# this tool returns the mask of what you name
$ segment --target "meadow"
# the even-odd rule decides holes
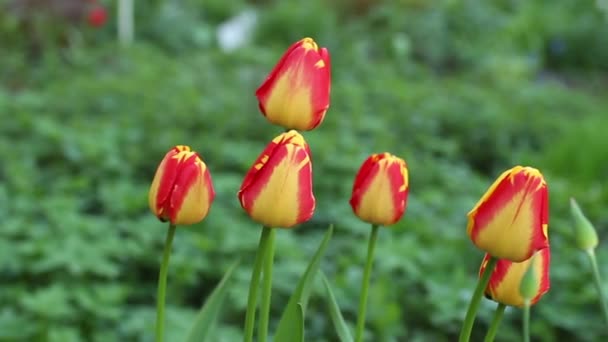
[[[311,147],[317,208],[311,221],[277,234],[274,274],[271,331],[329,224],[335,224],[335,232],[320,267],[329,278],[347,323],[354,326],[369,227],[355,217],[348,203],[355,173],[368,154],[389,151],[407,160],[410,171],[410,194],[404,218],[397,225],[380,229],[367,313],[367,333],[370,341],[455,341],[476,281],[483,253],[466,237],[466,215],[500,172],[517,164],[537,167],[546,178],[550,195],[551,289],[532,309],[532,341],[599,341],[608,337],[586,257],[575,247],[568,200],[574,196],[598,230],[601,241],[597,253],[601,273],[608,279],[607,229],[608,225],[608,153],[605,134],[608,127],[608,14],[594,1],[541,0],[480,2],[464,0],[288,1],[152,0],[135,6],[135,41],[124,47],[116,40],[115,1],[100,1],[108,9],[108,22],[98,28],[82,23],[40,20],[35,31],[26,31],[13,13],[0,11],[0,283],[0,341],[151,341],[154,331],[156,283],[166,229],[150,212],[146,196],[157,165],[170,147],[186,143],[199,152],[209,167],[218,194],[208,217],[200,224],[178,228],[171,260],[167,298],[167,340],[180,341],[205,299],[235,259],[241,258],[213,340],[231,342],[241,339],[248,286],[260,229],[242,210],[236,195],[245,173],[270,139],[283,131],[267,123],[259,111],[254,92],[287,47],[303,37],[311,37],[332,53],[331,106],[321,127],[304,135]],[[306,338],[310,341],[337,341],[329,316],[323,287],[318,283],[312,294],[306,317]],[[257,14],[256,28],[239,48],[227,52],[217,43],[218,26],[247,9]],[[497,340],[520,341],[521,310],[507,309]],[[472,340],[482,340],[497,303],[483,299]]]

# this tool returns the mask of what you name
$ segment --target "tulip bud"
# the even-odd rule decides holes
[[[197,223],[205,218],[215,197],[215,193],[209,171],[199,155],[187,146],[179,145],[170,150],[165,156],[158,167],[149,192],[149,206],[152,212],[162,221],[168,221],[175,225],[187,225]]]
[[[589,221],[580,208],[574,198],[570,198],[571,209],[571,213],[574,220],[574,226],[576,242],[578,247],[583,250],[592,250],[597,246],[599,242],[597,233],[592,223]]]
[[[368,159],[364,161],[355,178],[350,204],[355,214],[362,220],[369,223],[379,225],[391,225],[399,221],[405,210],[409,190],[408,177],[408,170],[405,161],[388,153],[372,154]]]
[[[499,259],[492,273],[487,287],[485,291],[486,297],[502,304],[518,307],[523,307],[527,299],[522,296],[521,289],[523,286],[531,305],[537,303],[543,295],[549,291],[550,285],[549,271],[550,263],[550,248],[548,247],[535,252],[534,256],[522,262],[517,263],[504,259]],[[491,256],[486,254],[481,266],[479,274],[481,277]],[[529,284],[521,284],[524,280],[524,275],[530,267],[533,273],[530,275]]]
[[[476,246],[495,257],[516,262],[521,262],[531,257],[534,252],[548,246],[548,194],[547,185],[541,173],[536,168],[517,166],[502,173],[468,214],[468,220],[467,233]]]
[[[310,155],[310,150],[302,135],[292,130],[275,137],[257,159],[246,175],[238,193],[240,204],[252,219],[268,227],[279,228],[288,228],[307,221],[312,217],[315,207],[315,200],[312,190],[312,169]]]
[[[536,266],[534,261],[537,254],[534,254],[529,260],[527,268],[522,278],[519,289],[521,295],[524,300],[524,303],[529,302],[536,296],[538,290],[538,286],[539,282],[537,278],[538,275],[535,269]]]
[[[322,122],[329,106],[330,86],[330,56],[326,48],[320,48],[312,38],[304,38],[291,46],[285,53],[260,87],[255,91],[259,102],[259,107],[264,116],[272,123],[288,129],[305,130],[312,130]]]

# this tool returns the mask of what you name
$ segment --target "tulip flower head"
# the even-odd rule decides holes
[[[285,53],[260,87],[256,91],[260,109],[264,116],[272,123],[288,129],[304,130],[312,130],[322,122],[329,106],[330,88],[330,55],[326,48],[320,48],[312,38],[304,38],[291,46]]]
[[[96,1],[89,1],[94,4],[94,7],[88,12],[87,17],[87,21],[89,26],[93,27],[98,28],[104,25],[107,20],[107,13],[104,7],[96,3]]]
[[[518,307],[523,307],[526,302],[520,292],[520,285],[525,274],[528,268],[533,266],[529,263],[534,262],[534,278],[535,288],[530,303],[532,305],[538,302],[543,295],[549,291],[550,285],[549,271],[550,265],[550,248],[546,247],[536,252],[533,257],[522,262],[517,263],[504,259],[499,259],[492,273],[487,287],[485,291],[486,297],[502,304]],[[481,266],[479,276],[483,274],[488,261],[491,256],[486,254]]]
[[[175,225],[187,225],[196,223],[203,220],[208,213],[215,194],[209,170],[198,154],[186,146],[179,145],[170,150],[162,160],[156,172],[149,193],[149,205],[152,212],[162,221],[168,221]]]
[[[399,221],[405,210],[409,189],[407,164],[401,159],[388,153],[381,153],[372,155],[364,161],[355,178],[350,204],[355,214],[362,220],[369,223],[380,225],[391,225]]]
[[[515,262],[521,262],[531,257],[534,252],[548,246],[548,192],[547,185],[541,173],[536,168],[517,166],[500,175],[475,206],[468,214],[468,220],[467,233],[475,245],[486,252],[500,259],[505,259]]]
[[[315,200],[312,190],[312,169],[309,146],[298,132],[291,130],[276,137],[265,149],[255,162],[246,175],[238,193],[240,204],[252,219],[268,227],[279,228],[288,228],[300,223],[307,221],[312,217],[315,207]]]

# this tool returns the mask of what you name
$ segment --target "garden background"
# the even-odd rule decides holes
[[[0,11],[0,304],[0,341],[150,341],[153,336],[156,284],[166,227],[147,208],[147,191],[158,163],[172,145],[187,144],[199,151],[209,167],[218,194],[208,218],[200,224],[178,228],[169,272],[167,326],[170,341],[180,341],[201,305],[231,263],[241,256],[244,261],[236,272],[214,341],[238,341],[241,337],[251,264],[261,230],[241,209],[235,195],[246,171],[265,145],[282,130],[265,123],[253,93],[288,45],[308,35],[330,50],[332,61],[332,103],[322,126],[305,134],[312,151],[317,209],[312,221],[277,235],[271,330],[329,223],[337,227],[322,264],[348,322],[354,325],[369,227],[355,218],[348,203],[354,174],[369,153],[389,151],[407,160],[410,171],[410,194],[406,214],[400,224],[380,230],[370,293],[367,325],[369,341],[453,341],[457,337],[483,255],[466,236],[466,214],[500,172],[517,164],[539,167],[548,182],[550,194],[551,290],[532,310],[531,332],[535,341],[597,341],[607,337],[586,257],[574,247],[568,201],[574,195],[600,233],[600,272],[608,279],[607,227],[608,223],[608,112],[608,12],[604,1],[533,0],[419,0],[297,1],[153,0],[135,2],[135,41],[122,47],[116,39],[116,2],[103,0],[109,19],[102,27],[91,27],[84,22],[36,20],[37,30],[28,31],[6,7]],[[336,341],[321,286],[316,287],[307,313],[306,340]],[[256,12],[256,24],[238,49],[227,51],[217,42],[218,26],[246,10]],[[497,340],[520,340],[521,311],[508,309]],[[483,299],[473,339],[478,340],[484,335],[496,303]]]

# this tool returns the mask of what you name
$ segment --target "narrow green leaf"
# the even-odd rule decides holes
[[[304,342],[304,309],[301,303],[297,303],[296,312],[295,311],[296,323],[295,337],[294,341],[300,342]]]
[[[331,238],[333,231],[333,225],[330,225],[322,241],[310,262],[305,272],[300,279],[295,291],[290,298],[286,307],[283,312],[276,331],[274,339],[275,342],[289,342],[294,341],[294,333],[299,323],[297,315],[299,314],[297,308],[299,304],[302,308],[302,315],[304,316],[308,300],[309,294],[317,272],[319,268],[321,260]]]
[[[352,336],[348,327],[343,317],[328,280],[324,273],[321,270],[320,274],[324,285],[326,290],[329,312],[337,334],[341,342],[352,342],[353,340]]]
[[[240,260],[236,260],[228,269],[221,280],[202,306],[189,332],[185,341],[188,342],[205,342],[210,336],[222,308],[222,305],[227,295],[228,291],[227,284],[236,268],[240,262]]]

